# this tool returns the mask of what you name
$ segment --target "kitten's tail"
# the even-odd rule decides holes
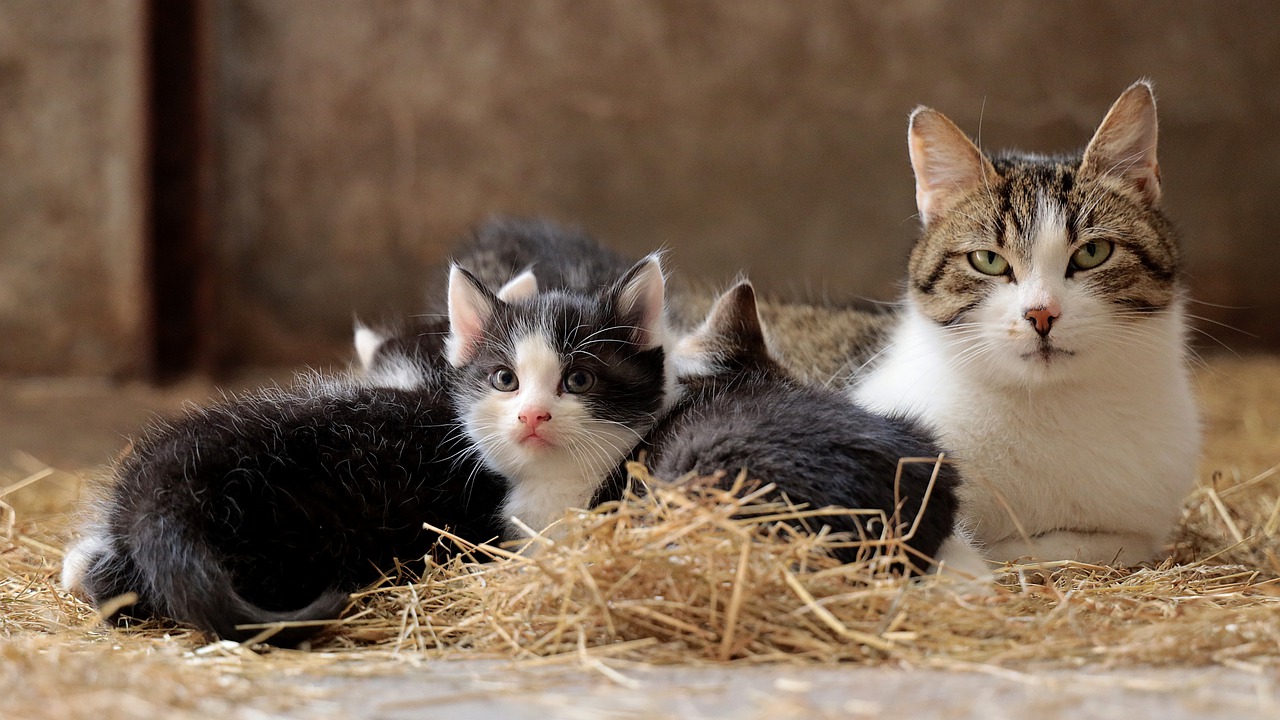
[[[326,591],[303,608],[287,611],[266,610],[247,600],[235,590],[230,574],[221,561],[202,543],[192,543],[185,538],[163,537],[163,523],[146,523],[136,528],[131,549],[116,537],[107,543],[97,542],[93,554],[83,560],[84,568],[69,588],[88,599],[111,620],[119,622],[126,617],[164,616],[225,639],[244,641],[264,636],[259,641],[283,647],[295,646],[314,635],[328,621],[337,619],[348,603],[350,594],[334,589]],[[137,600],[122,607],[112,607],[112,601],[130,593],[137,594]],[[272,633],[268,627],[241,627],[300,622],[310,623],[305,625],[286,625]]]

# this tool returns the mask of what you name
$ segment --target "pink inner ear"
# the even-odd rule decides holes
[[[450,324],[450,334],[446,343],[447,359],[454,366],[461,366],[473,358],[479,342],[483,339],[485,327],[494,310],[481,290],[474,286],[471,280],[455,267],[450,274],[448,298],[448,308]]]
[[[946,117],[933,110],[922,108],[913,113],[909,130],[909,153],[916,180],[916,201],[922,220],[927,224],[944,214],[949,207],[974,188],[981,187],[994,173],[989,162],[973,142]]]
[[[637,328],[635,332],[635,341],[643,347],[649,348],[661,345],[664,337],[664,320],[663,311],[665,288],[665,283],[659,262],[656,257],[650,257],[645,264],[620,292],[619,299],[620,308],[625,314],[639,313]]]
[[[1151,200],[1158,200],[1161,192],[1157,153],[1158,123],[1154,99],[1149,86],[1139,82],[1127,90],[1113,105],[1095,133],[1085,152],[1082,167],[1083,171],[1126,179]]]

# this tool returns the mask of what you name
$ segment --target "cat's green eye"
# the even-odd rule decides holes
[[[1085,243],[1072,254],[1070,261],[1071,270],[1088,270],[1097,267],[1110,257],[1114,246],[1111,241],[1099,240]]]
[[[594,385],[596,380],[594,375],[589,371],[582,369],[572,369],[563,377],[563,384],[565,391],[574,394],[580,394],[589,391]]]
[[[492,387],[501,392],[515,392],[519,387],[519,381],[517,375],[511,370],[507,368],[499,368],[491,373],[489,377],[489,381]]]
[[[968,258],[970,263],[975,269],[984,274],[994,276],[999,276],[1007,274],[1009,270],[1009,263],[1004,257],[994,251],[986,250],[979,250],[968,253]]]

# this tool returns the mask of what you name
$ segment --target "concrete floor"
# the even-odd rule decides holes
[[[435,662],[397,672],[368,675],[355,666],[334,674],[281,678],[287,684],[322,688],[322,696],[295,709],[288,717],[401,718],[419,717],[532,719],[559,718],[767,718],[777,720],[794,717],[999,718],[1271,718],[1280,717],[1279,670],[1261,674],[1219,667],[1187,670],[1059,671],[1040,673],[868,668],[750,667],[653,668],[623,665],[530,668],[502,662]],[[89,471],[106,463],[155,412],[172,412],[187,400],[201,402],[217,393],[211,384],[193,381],[161,390],[140,384],[119,385],[96,381],[0,380],[0,486],[48,464],[64,469]],[[61,493],[44,491],[34,512],[62,512],[77,490],[70,486]],[[230,386],[248,387],[289,373],[257,373]]]
[[[1220,718],[1247,719],[1280,717],[1280,698],[1276,691],[1276,678],[1223,669],[1021,673],[1002,670],[1000,674],[853,667],[829,669],[793,667],[616,668],[616,678],[581,670],[517,668],[505,663],[441,663],[402,675],[327,682],[334,695],[302,711],[391,720],[429,716],[463,720],[505,718],[509,720],[671,718],[719,718],[785,720],[789,718],[931,718],[993,720],[1036,718],[1083,718],[1105,720]]]

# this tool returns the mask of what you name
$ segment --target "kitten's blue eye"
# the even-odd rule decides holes
[[[1097,267],[1111,256],[1114,246],[1111,241],[1099,240],[1086,243],[1076,250],[1072,255],[1070,261],[1070,269],[1075,270],[1088,270]]]
[[[564,377],[563,384],[565,391],[575,394],[579,394],[587,392],[594,386],[596,379],[594,375],[589,371],[582,369],[571,369]]]
[[[519,381],[517,376],[514,372],[507,368],[499,368],[491,373],[489,377],[489,381],[492,387],[497,390],[503,392],[515,392],[519,387]]]
[[[1009,265],[1006,259],[998,253],[988,250],[979,250],[968,253],[968,257],[971,265],[980,272],[987,275],[998,276],[1005,275],[1009,270]]]

